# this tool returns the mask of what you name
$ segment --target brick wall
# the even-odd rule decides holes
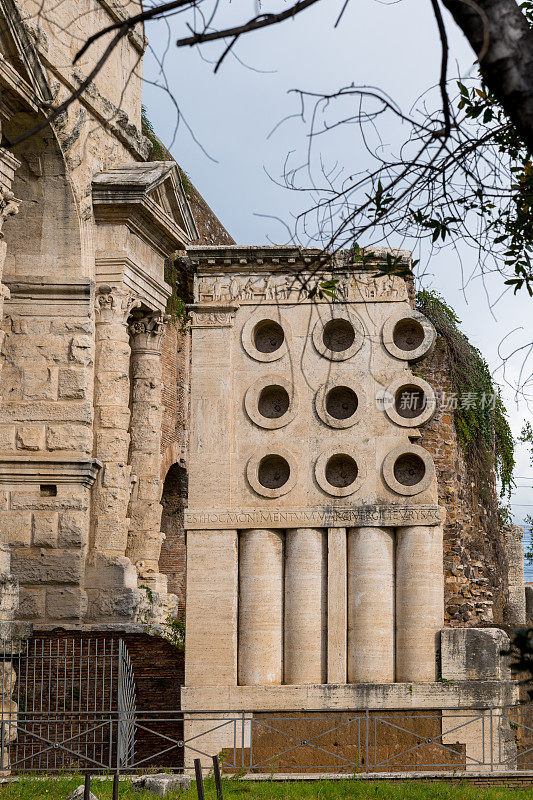
[[[505,620],[507,583],[506,579],[507,565],[497,518],[497,499],[495,482],[487,489],[482,483],[473,465],[466,460],[456,434],[452,410],[447,410],[442,401],[442,394],[451,392],[448,351],[445,342],[439,338],[433,354],[415,366],[415,371],[433,387],[437,395],[438,409],[433,419],[421,429],[420,444],[432,454],[436,466],[439,491],[439,502],[446,507],[447,515],[444,531],[445,611],[446,624],[452,626],[477,626],[493,622],[500,623]]]

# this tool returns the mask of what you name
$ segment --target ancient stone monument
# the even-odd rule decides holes
[[[457,637],[463,631],[444,628],[443,526],[446,510],[439,502],[435,466],[430,452],[419,444],[421,432],[436,411],[435,389],[415,373],[414,367],[431,353],[436,338],[432,324],[410,304],[405,280],[358,268],[346,252],[322,268],[319,251],[286,247],[200,247],[188,251],[196,270],[192,325],[191,420],[187,528],[187,590],[186,667],[182,703],[184,710],[215,709],[237,711],[426,708],[475,708],[481,702],[500,707],[515,702],[516,692],[493,647],[489,672],[457,659]],[[333,276],[338,282],[335,302],[315,289]],[[226,747],[233,732],[209,733],[211,746]],[[190,718],[189,735],[198,734],[206,724]],[[468,654],[469,640],[462,638],[459,651]]]

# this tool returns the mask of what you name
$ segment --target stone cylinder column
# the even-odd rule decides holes
[[[348,645],[347,666],[349,683],[394,683],[394,530],[375,527],[363,528],[352,528],[348,530]]]
[[[158,311],[142,318],[134,319],[130,324],[131,362],[131,410],[129,462],[132,474],[132,493],[128,509],[129,527],[127,554],[135,565],[141,581],[155,591],[166,591],[166,576],[160,574],[158,568],[161,546],[164,536],[160,529],[162,507],[160,503],[162,487],[160,476],[160,456],[162,405],[161,398],[161,343],[166,321]]]
[[[396,682],[430,682],[436,679],[436,658],[437,636],[444,623],[444,593],[442,527],[413,526],[398,528],[397,533],[396,562]]]
[[[284,674],[284,684],[326,684],[327,676],[327,529],[287,529],[285,543]]]
[[[98,288],[96,297],[95,356],[95,385],[94,396],[95,418],[95,456],[103,464],[93,490],[92,519],[92,550],[112,556],[125,557],[129,525],[127,514],[130,491],[130,477],[131,469],[128,465],[130,411],[129,407],[130,391],[130,348],[127,319],[131,311],[138,303],[130,294],[105,285]]]
[[[239,534],[239,622],[238,645],[238,681],[240,685],[269,685],[282,683],[283,578],[283,533],[275,530],[252,529]]]

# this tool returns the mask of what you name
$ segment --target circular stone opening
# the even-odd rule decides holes
[[[335,454],[329,458],[326,464],[325,471],[325,476],[328,483],[332,486],[339,488],[344,488],[350,486],[356,480],[358,473],[357,465],[354,459],[348,455],[344,454]]]
[[[349,418],[356,412],[358,405],[358,399],[356,394],[351,388],[344,386],[333,387],[327,394],[325,404],[327,413],[332,417],[338,420],[344,420]]]
[[[414,486],[421,482],[425,476],[426,468],[424,462],[420,456],[412,453],[405,453],[396,459],[393,470],[395,479],[403,486]]]
[[[331,351],[336,352],[343,352],[351,347],[355,340],[355,331],[353,325],[348,321],[340,318],[331,320],[324,325],[323,334],[323,342],[325,347]]]
[[[427,400],[425,392],[418,386],[414,385],[404,385],[398,389],[395,395],[395,408],[399,416],[406,419],[413,419],[421,415],[425,409],[427,404]]]
[[[273,353],[281,347],[284,341],[285,337],[283,329],[280,324],[272,320],[264,320],[257,323],[254,328],[253,335],[253,340],[255,348],[260,352],[265,353]]]
[[[282,456],[275,454],[271,454],[262,458],[259,464],[258,471],[258,481],[264,487],[270,489],[278,489],[287,483],[290,475],[290,468],[288,463]]]
[[[417,320],[410,318],[404,318],[397,322],[393,330],[393,342],[399,349],[407,351],[415,350],[422,345],[425,337],[423,326]]]
[[[263,388],[259,395],[258,404],[258,411],[264,417],[270,419],[277,419],[281,417],[288,411],[290,403],[289,395],[284,387],[277,385],[272,385]]]

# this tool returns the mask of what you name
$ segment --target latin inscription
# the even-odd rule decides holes
[[[391,527],[411,525],[423,525],[432,526],[441,524],[444,519],[443,509],[438,506],[386,506],[371,505],[355,507],[325,507],[313,509],[294,509],[214,510],[199,511],[185,510],[185,528],[191,530],[211,529],[274,528],[301,527],[369,527],[376,526]]]

